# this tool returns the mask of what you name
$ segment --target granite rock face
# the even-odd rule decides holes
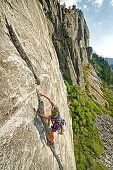
[[[58,58],[61,72],[62,72],[63,77],[71,83],[74,84],[79,84],[84,90],[86,85],[85,83],[84,70],[84,66],[88,64],[92,58],[93,49],[89,45],[89,38],[90,40],[89,30],[82,11],[78,9],[77,9],[75,5],[71,8],[66,9],[65,5],[59,5],[58,1],[56,0],[52,1],[44,0],[40,0],[46,15],[48,23],[49,33],[54,45]],[[96,82],[94,77],[98,77],[97,76],[95,70],[91,68],[90,72],[89,73],[89,83],[91,79],[91,83],[89,85],[89,90],[91,93],[92,99],[93,99],[103,105],[105,105],[106,101],[104,100],[102,91],[100,90],[101,85],[100,81],[96,78],[97,80]],[[96,85],[96,91],[94,90]]]
[[[68,111],[66,92],[66,88],[60,71],[56,52],[50,37],[46,18],[41,4],[36,0],[31,1],[21,0],[2,0],[0,3],[0,76],[0,114],[0,169],[5,170],[21,169],[28,170],[36,170],[34,169],[43,170],[56,170],[61,169],[70,170],[68,169],[75,170],[76,168],[74,154],[73,143],[72,122],[71,117]],[[62,116],[66,121],[65,132],[63,136],[58,135],[55,141],[55,152],[46,144],[46,139],[43,125],[39,117],[37,120],[38,124],[34,127],[35,116],[34,107],[36,111],[38,107],[38,97],[37,99],[36,89],[37,89],[49,96],[59,107]],[[50,115],[50,106],[45,99],[44,102],[46,115]],[[62,166],[59,166],[59,161],[59,159]],[[36,85],[35,83],[39,84],[41,85]]]
[[[95,70],[92,65],[90,65],[88,74],[89,84],[89,91],[91,95],[93,100],[101,105],[106,106],[104,105],[108,105],[108,103],[104,98],[103,91],[102,93],[101,86],[101,81],[97,75],[95,71]]]
[[[83,65],[88,63],[87,50],[86,50],[89,46],[89,31],[85,20],[83,14],[81,10],[76,9],[76,6],[73,6],[72,9],[68,9],[64,6],[59,4],[57,0],[52,1],[44,0],[40,0],[41,3],[45,12],[48,22],[49,31],[55,47],[57,54],[59,60],[60,68],[65,79],[69,81],[74,84],[78,83],[82,87],[84,88],[84,86]]]

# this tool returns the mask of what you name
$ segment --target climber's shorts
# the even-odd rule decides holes
[[[56,132],[58,130],[59,126],[59,124],[55,122],[53,125],[54,126],[51,126],[53,132]]]

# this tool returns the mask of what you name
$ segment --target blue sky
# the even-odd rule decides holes
[[[76,4],[78,8],[82,10],[84,14],[85,18],[89,28],[90,34],[90,46],[92,46],[95,52],[100,55],[104,57],[106,57],[113,58],[113,0],[60,0],[61,5],[62,3],[63,5],[64,1],[67,7],[74,5],[72,4]]]

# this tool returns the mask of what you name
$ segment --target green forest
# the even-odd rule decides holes
[[[95,52],[92,56],[91,62],[93,65],[96,71],[98,76],[108,85],[113,85],[113,72],[107,61],[102,57],[98,55],[97,55]]]
[[[101,88],[104,94],[105,98],[109,104],[109,106],[102,106],[97,103],[93,101],[89,93],[88,87],[87,74],[86,74],[89,68],[88,66],[84,66],[84,78],[86,82],[86,89],[85,91],[81,89],[79,85],[74,86],[71,84],[68,83],[70,82],[65,81],[66,87],[67,85],[68,97],[68,102],[70,110],[70,114],[72,115],[72,123],[74,135],[74,146],[76,162],[77,166],[77,170],[107,170],[106,166],[100,162],[99,158],[104,154],[104,146],[102,141],[99,135],[99,133],[95,126],[95,118],[97,114],[108,114],[112,116],[113,116],[113,93],[111,85],[112,85],[113,81],[113,73],[110,67],[104,58],[100,57],[96,54],[93,54],[92,60],[90,61],[93,65],[98,75],[102,81],[102,86]]]

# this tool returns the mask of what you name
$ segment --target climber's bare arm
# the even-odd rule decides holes
[[[49,116],[46,116],[42,114],[38,114],[38,116],[41,116],[39,117],[44,118],[50,120],[51,118],[50,114]]]
[[[46,95],[42,93],[38,93],[39,95],[44,97],[49,101],[52,106],[54,106],[54,104],[51,99],[46,96]]]

